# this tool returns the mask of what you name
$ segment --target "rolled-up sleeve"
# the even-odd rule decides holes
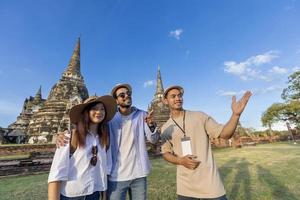
[[[211,117],[207,115],[205,121],[205,129],[207,133],[210,136],[208,137],[214,138],[218,138],[220,135],[221,131],[222,131],[224,126],[223,125],[218,123]]]
[[[164,127],[162,127],[162,134],[160,136],[162,144],[161,147],[161,152],[162,154],[167,153],[172,153],[172,154],[174,153],[173,148],[172,141],[171,143],[172,137],[172,131],[173,131],[172,127],[170,126],[166,128]],[[171,128],[172,130],[170,130]]]
[[[56,181],[66,181],[68,180],[69,166],[70,146],[68,143],[66,146],[62,147],[56,149],[54,157],[52,163],[48,179],[48,183]]]
[[[172,149],[172,146],[170,141],[167,141],[163,142],[163,143],[161,147],[161,152],[162,154],[167,153],[172,153],[173,154],[174,153]]]

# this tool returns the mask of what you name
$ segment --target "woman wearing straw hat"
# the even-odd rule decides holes
[[[113,97],[106,95],[107,96],[95,97],[91,97],[84,101],[84,103],[72,107],[70,111],[70,119],[71,123],[76,125],[76,128],[72,132],[70,144],[56,149],[50,172],[48,179],[48,199],[51,200],[76,200],[84,199],[89,200],[100,199],[102,191],[106,191],[107,187],[106,160],[106,150],[109,144],[109,135],[107,126],[107,122],[112,119],[116,112],[117,108],[117,104]]]

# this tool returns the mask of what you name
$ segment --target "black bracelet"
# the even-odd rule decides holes
[[[151,131],[151,132],[155,132],[154,131],[156,127],[156,124],[154,124],[150,126],[148,124],[148,126]]]

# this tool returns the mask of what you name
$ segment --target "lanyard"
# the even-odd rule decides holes
[[[186,137],[185,126],[185,111],[184,109],[183,123],[183,128],[181,128],[177,122],[171,117],[171,118],[173,121],[180,129],[184,135],[184,139]]]

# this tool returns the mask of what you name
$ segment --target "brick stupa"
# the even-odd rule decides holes
[[[80,38],[79,38],[67,68],[63,73],[61,79],[53,86],[47,99],[42,107],[38,111],[34,113],[30,121],[28,129],[28,134],[31,136],[38,136],[43,135],[49,138],[59,131],[63,131],[69,128],[69,121],[68,114],[71,107],[76,104],[80,103],[88,97],[88,91],[84,83],[83,77],[80,71]]]
[[[160,71],[160,67],[158,66],[157,76],[156,91],[154,95],[154,97],[149,106],[148,109],[149,113],[152,109],[153,111],[153,116],[154,120],[157,124],[159,128],[169,119],[170,112],[168,106],[166,106],[163,102],[163,96],[164,90],[161,75]]]

